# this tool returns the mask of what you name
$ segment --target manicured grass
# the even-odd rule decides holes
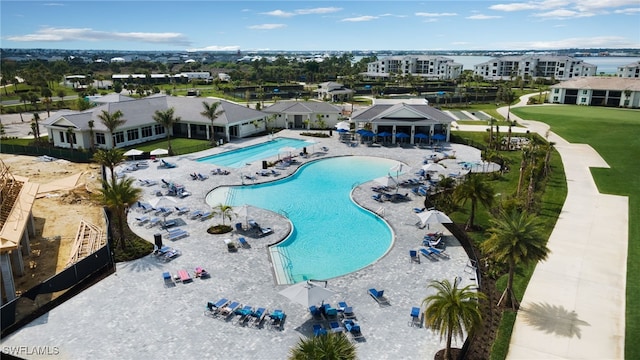
[[[640,249],[640,168],[638,164],[640,152],[640,110],[568,105],[557,106],[525,107],[513,109],[514,113],[524,119],[534,119],[549,124],[554,132],[573,143],[586,143],[592,146],[610,166],[610,169],[590,169],[600,192],[629,197],[629,236],[627,260],[625,359],[640,359],[640,344],[636,339],[640,331]]]
[[[181,138],[172,138],[171,143],[172,149],[176,155],[180,155],[204,150],[210,148],[210,143],[208,140],[204,140]],[[160,148],[165,149],[169,147],[166,139],[162,139],[141,144],[125,148],[125,151],[129,149],[133,148],[147,152]]]

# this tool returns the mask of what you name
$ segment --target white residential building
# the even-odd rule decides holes
[[[598,77],[583,77],[564,81],[550,87],[548,95],[548,102],[556,104],[569,104],[634,108],[640,108],[640,78]]]
[[[367,72],[360,74],[367,78],[380,78],[387,79],[393,76],[405,76],[409,75],[424,78],[431,80],[448,80],[458,78],[462,73],[463,69],[463,65],[459,63],[455,63],[453,59],[440,56],[422,55],[420,56],[391,56],[382,58],[367,65]]]
[[[627,78],[640,78],[640,61],[638,61],[622,66],[618,67],[617,71],[617,75],[618,77]]]
[[[474,66],[474,75],[482,76],[486,80],[503,80],[511,78],[515,78],[519,76],[523,78],[536,78],[540,77],[549,79],[554,78],[557,80],[566,80],[577,77],[595,76],[597,72],[597,66],[586,63],[582,60],[567,56],[541,55],[526,55],[524,56],[506,56],[492,59],[488,61]]]

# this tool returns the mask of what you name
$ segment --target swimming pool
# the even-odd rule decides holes
[[[288,238],[271,248],[272,260],[283,268],[275,271],[284,273],[284,278],[278,277],[279,282],[297,282],[309,279],[327,279],[347,274],[365,267],[376,261],[388,251],[392,243],[392,231],[384,221],[370,212],[359,207],[350,199],[350,192],[355,185],[386,175],[397,162],[393,160],[359,156],[350,156],[324,159],[312,162],[303,166],[292,176],[273,182],[247,186],[232,187],[228,191],[226,200],[228,205],[237,206],[248,204],[283,214],[292,222],[293,230]],[[213,196],[207,198],[207,202],[212,205]]]
[[[302,149],[302,148],[313,144],[304,140],[288,138],[276,138],[269,141],[238,149],[228,151],[218,154],[204,157],[196,159],[197,162],[201,162],[209,164],[213,164],[224,167],[239,168],[251,162],[260,160],[279,155],[281,149],[285,147],[290,147],[296,149]]]

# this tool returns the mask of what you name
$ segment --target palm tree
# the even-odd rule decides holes
[[[509,269],[507,285],[498,305],[510,306],[515,311],[518,307],[518,302],[513,291],[513,281],[516,267],[520,265],[526,265],[546,259],[550,251],[546,246],[546,240],[541,234],[541,226],[534,215],[524,211],[513,210],[508,212],[504,210],[499,213],[498,217],[490,220],[492,226],[488,231],[489,238],[481,244],[482,250],[497,263],[507,264]]]
[[[74,148],[74,143],[73,139],[74,135],[73,129],[72,127],[68,127],[66,131],[66,133],[67,139],[70,145],[70,148],[73,152]]]
[[[94,130],[95,124],[94,120],[89,120],[88,123],[90,139],[90,149],[93,151],[95,147]]]
[[[111,182],[115,183],[116,180],[115,167],[126,160],[123,151],[119,149],[114,149],[104,150],[100,149],[93,154],[93,160],[97,162],[101,165],[110,169],[111,178]]]
[[[169,156],[173,154],[170,140],[171,140],[170,130],[172,129],[174,124],[181,121],[181,117],[174,117],[174,108],[170,108],[164,111],[158,110],[154,112],[153,118],[156,122],[164,127],[167,138]]]
[[[213,145],[215,141],[214,136],[214,120],[224,113],[224,110],[218,110],[218,107],[222,104],[219,102],[214,102],[210,104],[205,101],[202,102],[204,109],[200,114],[208,118],[211,122],[211,135],[210,139]]]
[[[471,284],[463,288],[458,288],[458,278],[455,278],[453,285],[448,280],[436,281],[432,281],[428,287],[436,290],[435,294],[429,296],[422,301],[426,308],[424,313],[426,326],[435,331],[439,331],[441,340],[446,337],[446,343],[444,359],[451,360],[451,342],[454,337],[462,340],[464,337],[464,332],[471,333],[482,323],[481,311],[479,309],[477,299],[485,299],[484,294],[473,290]]]
[[[109,131],[112,142],[112,148],[115,148],[115,139],[113,139],[113,134],[115,130],[126,122],[126,120],[122,119],[123,115],[122,111],[118,110],[110,114],[107,110],[103,110],[98,116],[102,123],[106,126]]]
[[[35,131],[34,136],[36,141],[38,141],[40,139],[40,135],[39,122],[40,118],[39,113],[35,112],[33,113],[33,117],[32,119],[35,124],[35,128],[33,130]]]
[[[301,338],[295,346],[290,351],[289,360],[331,360],[335,359],[348,360],[353,360],[357,359],[356,347],[352,344],[344,333],[329,333],[325,335],[306,338]]]
[[[222,219],[222,225],[225,225],[225,218],[227,218],[231,221],[233,218],[233,207],[225,204],[218,204],[218,205],[214,207],[214,214],[218,215],[218,213],[221,217]]]
[[[118,241],[122,250],[126,250],[126,240],[124,232],[124,225],[126,221],[126,212],[129,206],[139,201],[142,193],[141,189],[134,186],[135,179],[130,177],[126,177],[121,180],[111,182],[103,181],[103,185],[100,190],[99,196],[102,203],[116,216],[119,233],[118,236]]]
[[[471,202],[471,206],[470,215],[465,227],[466,230],[471,230],[474,226],[474,221],[477,204],[480,203],[488,208],[492,205],[495,193],[493,188],[489,185],[487,177],[477,174],[469,173],[464,182],[457,186],[454,192],[454,200],[464,206],[468,200]]]

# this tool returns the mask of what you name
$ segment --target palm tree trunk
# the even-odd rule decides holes
[[[474,225],[474,221],[476,206],[476,202],[477,201],[473,200],[471,202],[471,209],[470,216],[466,225],[465,230],[469,231],[470,230],[472,229]]]
[[[118,210],[118,218],[119,236],[119,240],[121,249],[124,251],[126,250],[126,246],[124,230],[124,209],[122,210]]]
[[[452,331],[453,331],[450,327],[448,330],[446,347],[445,350],[444,354],[444,358],[447,360],[452,360],[451,348],[452,336]]]

